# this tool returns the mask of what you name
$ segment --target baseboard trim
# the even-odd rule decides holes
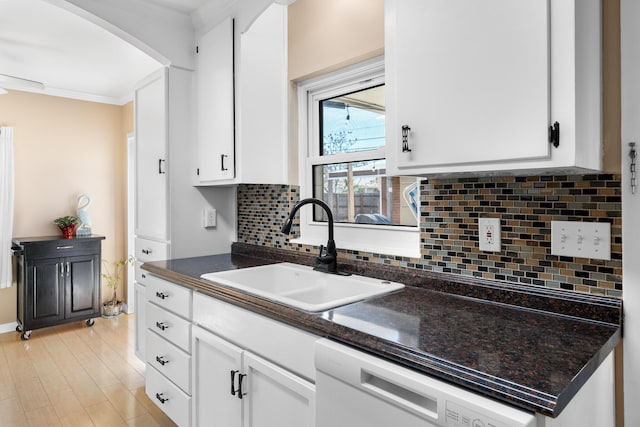
[[[10,322],[12,323],[8,323],[2,324],[0,326],[0,333],[13,332],[15,332],[18,325],[17,322]]]

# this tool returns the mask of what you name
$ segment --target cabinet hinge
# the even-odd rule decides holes
[[[548,135],[549,143],[553,144],[553,146],[557,148],[559,146],[560,142],[560,126],[559,122],[556,121],[552,126],[549,126],[548,131]]]

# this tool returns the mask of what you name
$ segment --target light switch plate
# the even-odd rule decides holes
[[[501,233],[500,218],[478,218],[479,234],[479,246],[481,251],[497,252],[501,251]]]
[[[610,249],[611,251],[611,224],[602,222],[551,221],[551,255],[578,257],[606,260],[611,260]]]

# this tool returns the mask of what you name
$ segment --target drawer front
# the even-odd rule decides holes
[[[136,260],[135,265],[135,278],[136,282],[146,285],[147,280],[150,275],[149,271],[143,270],[141,268],[142,263],[140,261]]]
[[[179,348],[165,340],[150,330],[146,330],[146,351],[147,363],[155,368],[166,377],[181,388],[186,394],[191,395],[191,356]]]
[[[190,353],[191,335],[191,323],[188,321],[168,311],[161,308],[150,302],[147,302],[146,309],[147,328],[153,331],[170,342],[181,348],[188,353]]]
[[[152,367],[147,366],[145,377],[146,394],[157,406],[179,426],[189,426],[191,423],[191,397],[186,394],[170,381]]]
[[[58,258],[72,256],[92,254],[97,254],[101,252],[101,243],[102,239],[91,239],[75,238],[73,239],[37,242],[25,244],[25,252],[29,258]]]
[[[165,260],[169,258],[169,243],[159,242],[145,239],[135,238],[135,255],[137,260],[141,262],[147,262]]]
[[[147,300],[153,302],[157,305],[188,319],[192,319],[192,293],[191,289],[172,283],[157,277],[142,270],[146,277],[142,283],[146,284]]]

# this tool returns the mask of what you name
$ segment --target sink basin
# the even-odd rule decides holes
[[[355,275],[343,276],[315,271],[312,267],[289,263],[279,263],[242,269],[203,274],[201,278],[223,285],[303,310],[313,312],[323,311],[350,303],[392,292],[403,288],[404,284]]]

